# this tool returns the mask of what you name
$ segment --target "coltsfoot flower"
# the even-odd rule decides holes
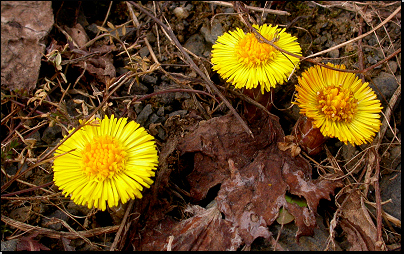
[[[288,77],[296,66],[298,66],[299,59],[291,56],[279,51],[267,43],[259,42],[253,33],[249,33],[245,34],[239,27],[234,31],[228,32],[219,37],[213,46],[211,62],[214,63],[213,70],[217,71],[223,78],[232,83],[237,88],[245,88],[249,89],[256,88],[259,84],[261,87],[261,92],[270,91],[271,87],[275,87],[277,83],[282,84]],[[253,25],[261,35],[270,41],[275,39],[275,45],[287,51],[301,56],[301,48],[295,37],[285,32],[285,29],[279,29],[275,26],[265,24],[261,26]]]
[[[360,145],[372,141],[381,124],[380,120],[381,104],[373,90],[369,87],[367,82],[363,83],[354,73],[342,72],[318,66],[313,66],[306,71],[298,79],[297,91],[295,104],[299,106],[300,112],[313,120],[313,125],[318,128],[325,137],[335,137],[346,144],[349,142],[356,145]],[[334,65],[330,63],[327,65],[341,69],[345,69],[345,65]]]
[[[109,207],[117,206],[119,201],[126,203],[129,199],[142,198],[143,187],[149,188],[154,181],[150,178],[155,176],[155,171],[158,164],[158,156],[153,136],[149,135],[146,130],[134,121],[127,122],[127,118],[116,119],[113,114],[109,119],[106,115],[103,120],[98,119],[84,126],[63,143],[55,152],[55,156],[76,149],[71,152],[56,158],[53,167],[55,184],[61,189],[66,196],[71,195],[71,199],[77,204],[86,205],[90,208],[95,207],[105,211],[107,202]]]

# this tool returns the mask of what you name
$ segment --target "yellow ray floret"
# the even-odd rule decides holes
[[[86,125],[76,132],[56,149],[55,156],[59,155],[74,149],[75,150],[55,159],[53,167],[55,184],[61,189],[66,196],[71,195],[71,199],[77,204],[86,205],[90,208],[95,207],[105,211],[107,203],[109,207],[117,206],[120,200],[123,204],[132,198],[142,198],[143,187],[149,188],[152,183],[158,163],[158,157],[155,143],[152,136],[148,134],[144,128],[134,121],[127,122],[127,118],[120,118],[119,120],[112,115],[111,118],[105,117],[102,121],[99,119]],[[92,124],[97,121],[100,124]]]
[[[369,87],[367,82],[364,83],[352,73],[336,71],[324,67],[314,66],[305,71],[298,79],[297,91],[295,104],[299,106],[301,113],[314,120],[313,125],[318,128],[324,136],[337,138],[346,144],[349,142],[356,145],[360,145],[372,141],[381,124],[380,120],[381,104],[373,90]],[[330,63],[327,65],[341,69],[345,69],[344,65],[334,65]]]
[[[219,73],[222,77],[232,83],[237,88],[245,88],[249,89],[256,88],[259,84],[261,87],[261,92],[270,91],[271,87],[275,87],[277,83],[282,84],[292,72],[295,67],[298,67],[299,59],[286,54],[276,49],[267,43],[258,41],[253,33],[249,33],[245,34],[239,27],[235,31],[231,31],[220,36],[213,46],[211,62],[214,64],[213,69]],[[275,26],[265,24],[261,26],[253,25],[261,35],[270,41],[273,40],[275,45],[284,50],[295,54],[301,56],[301,48],[296,38],[285,32],[285,29],[279,29]]]

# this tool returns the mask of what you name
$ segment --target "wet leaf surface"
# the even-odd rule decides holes
[[[377,250],[376,246],[377,238],[377,231],[376,227],[371,218],[363,202],[363,198],[359,191],[353,191],[350,195],[344,205],[343,204],[341,226],[344,231],[347,235],[347,239],[351,245],[349,250],[354,251],[373,251]]]
[[[28,236],[20,238],[16,248],[17,251],[21,251],[25,250],[30,251],[51,250],[50,249],[42,244],[37,240],[33,239],[40,233],[36,232]]]
[[[195,208],[194,216],[184,221],[178,222],[168,219],[164,220],[158,224],[158,233],[144,233],[141,243],[142,249],[163,250],[167,248],[169,236],[173,237],[171,248],[181,250],[217,250],[236,249],[244,243],[248,247],[258,237],[268,238],[272,235],[268,228],[276,219],[280,208],[285,207],[295,218],[295,222],[298,227],[296,234],[296,239],[304,235],[313,235],[313,230],[316,226],[316,211],[320,199],[329,199],[335,188],[341,186],[341,182],[321,179],[311,179],[311,166],[305,159],[300,156],[293,157],[289,152],[280,151],[276,143],[283,139],[284,135],[277,118],[272,119],[268,118],[264,119],[251,128],[254,134],[254,139],[246,133],[231,114],[202,122],[192,131],[179,141],[178,148],[182,155],[189,153],[194,154],[194,168],[187,178],[191,186],[190,195],[194,201],[199,201],[205,198],[210,188],[220,183],[220,189],[216,198],[217,210],[199,208]],[[287,202],[284,197],[287,192],[306,199],[308,207],[301,207],[296,204]],[[225,217],[221,220],[220,212]],[[210,238],[216,239],[214,244]],[[223,232],[232,232],[224,235]]]

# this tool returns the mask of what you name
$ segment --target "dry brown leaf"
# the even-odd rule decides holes
[[[17,251],[21,251],[25,250],[30,251],[51,250],[50,249],[42,244],[38,241],[34,239],[37,235],[38,237],[39,232],[35,232],[25,237],[21,237],[18,242],[16,248]]]
[[[354,251],[376,251],[375,243],[377,242],[377,230],[364,204],[363,199],[359,191],[353,191],[348,198],[348,200],[343,204],[342,208],[342,212],[340,224],[343,230],[347,234],[347,238],[351,245],[349,250]],[[384,242],[381,246],[385,246]]]
[[[219,209],[225,216],[225,220],[229,221],[239,229],[239,233],[247,247],[258,237],[268,238],[271,234],[268,230],[267,226],[271,225],[278,216],[279,209],[283,206],[295,217],[295,222],[298,227],[297,239],[303,235],[313,235],[313,229],[316,225],[315,216],[318,204],[320,199],[327,199],[337,186],[341,186],[341,182],[318,179],[314,180],[311,179],[312,170],[310,164],[300,156],[293,157],[289,152],[283,152],[278,149],[277,143],[283,141],[284,135],[277,119],[263,119],[255,126],[251,126],[255,139],[251,138],[242,128],[231,114],[204,122],[201,122],[197,129],[185,136],[177,148],[183,153],[194,153],[194,169],[187,177],[191,187],[190,193],[196,202],[203,199],[211,187],[221,183],[220,189],[216,199]],[[302,207],[286,202],[285,197],[286,191],[306,199],[308,207]]]
[[[220,212],[215,202],[210,208],[206,209],[196,205],[188,207],[185,211],[193,214],[193,216],[180,222],[176,222],[171,219],[164,220],[157,226],[158,230],[157,229],[144,235],[142,241],[141,250],[157,250],[161,251],[165,250],[186,251],[201,251],[214,250],[218,251],[235,250],[241,245],[242,241],[238,233],[238,229],[233,227],[229,221],[223,220]]]

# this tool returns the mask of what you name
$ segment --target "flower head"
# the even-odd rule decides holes
[[[350,143],[358,145],[370,142],[378,131],[381,124],[380,120],[381,104],[373,90],[369,87],[367,82],[363,83],[353,73],[341,72],[318,66],[314,66],[305,71],[298,80],[296,100],[295,104],[299,106],[301,113],[312,119],[315,127],[319,128],[322,134],[329,137],[336,137],[346,144]],[[330,63],[327,65],[341,69],[345,69],[344,65],[334,65]]]
[[[71,199],[76,203],[83,205],[87,204],[88,208],[95,207],[105,211],[107,202],[109,207],[117,206],[119,201],[125,203],[130,199],[142,197],[143,186],[149,188],[153,181],[151,177],[155,176],[155,171],[158,164],[158,156],[153,137],[147,133],[145,129],[133,121],[127,122],[127,118],[120,118],[119,120],[112,115],[109,119],[106,115],[104,120],[96,119],[100,124],[96,125],[94,121],[84,126],[56,149],[55,156],[72,151],[55,159],[53,168],[55,184],[61,189],[66,196],[71,195]]]
[[[237,30],[226,33],[219,37],[213,46],[211,62],[214,64],[213,69],[217,71],[222,77],[233,83],[236,88],[240,88],[244,87],[250,89],[257,87],[259,83],[261,87],[261,92],[268,91],[278,83],[282,84],[286,80],[293,70],[299,63],[299,59],[291,56],[279,51],[267,43],[258,41],[253,33],[249,33],[245,34],[240,28],[235,29]],[[275,26],[265,24],[261,26],[253,25],[261,35],[270,41],[274,39],[274,44],[283,49],[294,54],[301,55],[301,48],[296,38],[285,32],[285,29],[279,29]]]

